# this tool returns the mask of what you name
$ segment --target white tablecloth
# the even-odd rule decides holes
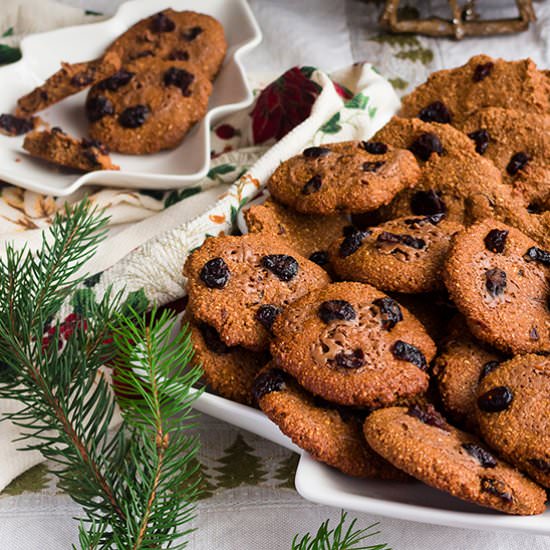
[[[247,71],[265,81],[288,67],[299,64],[312,65],[329,71],[358,60],[370,60],[399,87],[405,90],[422,81],[431,70],[461,64],[472,55],[481,52],[509,58],[532,57],[543,67],[550,67],[550,2],[536,2],[539,21],[526,33],[509,37],[477,39],[460,42],[412,37],[402,40],[390,40],[384,35],[372,40],[379,32],[374,24],[377,2],[354,0],[250,0],[264,34],[264,43],[246,59]],[[338,517],[339,511],[309,503],[301,499],[291,487],[294,458],[286,450],[211,418],[201,416],[199,424],[202,442],[201,462],[209,484],[209,496],[200,502],[196,521],[197,531],[192,537],[190,545],[194,550],[233,549],[289,549],[294,532],[314,531],[324,519]],[[58,492],[53,479],[39,465],[14,483],[0,497],[0,550],[60,550],[76,542],[76,524],[71,518],[79,513],[78,507],[65,495]],[[382,533],[371,542],[386,542],[395,550],[550,550],[550,538],[491,533],[424,525],[380,517],[357,515],[362,526],[379,520]],[[64,3],[111,14],[120,2],[108,0],[64,0]],[[501,12],[502,1],[483,2]]]

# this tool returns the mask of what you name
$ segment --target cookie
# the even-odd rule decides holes
[[[56,126],[50,130],[41,131],[35,130],[27,134],[24,139],[23,148],[31,155],[58,165],[87,172],[98,170],[119,170],[118,166],[111,162],[108,147],[96,140],[83,139],[79,140],[72,137]]]
[[[460,127],[474,142],[479,153],[493,162],[501,172],[504,182],[515,187],[531,201],[543,201],[550,197],[550,122],[550,116],[533,112],[525,112],[513,109],[488,108],[477,111],[467,118]]]
[[[498,367],[502,357],[499,353],[476,340],[470,332],[462,316],[457,315],[448,328],[448,335],[440,351],[434,361],[433,369],[442,403],[447,414],[452,420],[472,431],[477,431],[476,405],[477,391],[479,383],[490,371]]]
[[[375,478],[393,480],[403,480],[408,477],[382,459],[369,448],[362,433],[362,414],[351,409],[342,408],[338,409],[330,404],[316,400],[306,392],[286,373],[269,365],[258,375],[254,387],[254,393],[261,410],[297,445],[312,455],[315,459],[323,462],[350,476],[365,478]]]
[[[518,471],[489,452],[475,437],[450,426],[434,408],[408,407],[391,407],[375,411],[365,419],[364,431],[368,444],[385,459],[401,470],[431,486],[464,500],[511,514],[526,515],[539,514],[545,511],[546,492]]]
[[[550,253],[543,250],[533,241],[516,229],[493,220],[485,220],[457,234],[445,267],[444,279],[451,297],[459,310],[464,316],[470,329],[475,337],[505,352],[511,353],[550,352],[550,311],[548,307]]]
[[[421,293],[440,289],[443,285],[440,274],[450,246],[452,236],[462,228],[460,224],[446,220],[444,213],[428,216],[415,216],[396,219],[366,230],[349,231],[348,235],[335,241],[329,251],[330,262],[337,276],[342,279],[368,283],[381,290],[408,293]]]
[[[503,363],[483,379],[479,387],[477,402],[477,412],[480,429],[486,441],[504,457],[545,487],[550,487],[550,358],[531,354],[517,357]]]
[[[28,94],[18,99],[16,113],[19,117],[27,117],[52,105],[101,81],[117,72],[122,65],[119,56],[113,52],[108,52],[102,57],[93,61],[71,64],[62,62],[62,68],[50,77],[41,85]]]
[[[37,128],[40,122],[39,117],[19,117],[5,113],[0,115],[0,134],[12,137],[25,134]]]
[[[229,346],[241,346],[254,350],[265,350],[269,343],[271,325],[283,307],[305,294],[328,284],[330,280],[327,274],[321,267],[301,256],[275,237],[268,237],[262,234],[249,234],[242,236],[226,236],[207,238],[203,245],[189,256],[184,267],[184,273],[188,278],[187,288],[189,297],[188,310],[195,319],[210,325],[218,331],[223,342]]]
[[[191,11],[175,11],[171,9],[166,9],[147,18],[140,20],[121,35],[108,47],[107,51],[116,53],[122,60],[123,64],[127,64],[139,59],[155,57],[160,60],[175,61],[187,61],[208,78],[212,80],[218,72],[226,54],[227,46],[222,25],[211,16]]]
[[[154,58],[144,58],[125,66],[124,70],[94,86],[89,92],[86,103],[86,111],[90,125],[89,130],[91,136],[107,144],[113,151],[129,154],[147,154],[176,147],[195,123],[205,116],[212,87],[211,82],[190,63],[179,61],[165,61]]]
[[[310,259],[319,265],[324,266],[328,265],[328,248],[333,241],[343,234],[345,228],[350,226],[349,219],[343,215],[316,217],[297,213],[279,204],[270,198],[261,205],[253,205],[244,211],[244,215],[248,229],[250,233],[262,233],[266,235],[275,235],[301,255]]]
[[[395,117],[375,135],[374,139],[388,143],[396,147],[407,148],[414,152],[421,165],[422,173],[420,180],[415,188],[401,192],[382,214],[388,219],[412,215],[429,215],[445,213],[448,219],[466,225],[487,217],[497,217],[505,205],[513,205],[514,201],[509,187],[503,184],[500,172],[493,163],[476,152],[474,142],[466,135],[448,124],[428,123],[418,119],[407,119]]]
[[[295,377],[299,384],[312,393],[329,401],[343,405],[374,407],[390,404],[401,398],[411,397],[425,391],[428,386],[428,365],[435,353],[435,345],[422,326],[409,312],[394,300],[367,284],[347,282],[332,284],[321,289],[313,291],[290,305],[278,316],[273,326],[274,338],[271,345],[271,352],[276,366]]]
[[[213,391],[221,396],[246,405],[254,405],[252,389],[255,377],[268,360],[267,353],[256,353],[241,347],[228,347],[220,338],[216,330],[205,323],[197,323],[193,320],[187,319],[194,353],[193,362],[201,366],[204,380]]]
[[[268,181],[267,186],[270,192],[277,201],[301,213],[320,215],[327,215],[339,212],[356,213],[370,211],[390,202],[397,193],[416,184],[420,175],[418,164],[410,152],[389,147],[383,143],[351,141],[306,148],[302,153],[283,162],[275,171]]]
[[[550,81],[537,69],[533,60],[506,61],[502,59],[493,59],[485,55],[473,56],[464,66],[453,69],[439,71],[431,74],[426,82],[402,99],[401,117],[418,117],[428,122],[458,123],[477,109],[491,106],[550,115]]]

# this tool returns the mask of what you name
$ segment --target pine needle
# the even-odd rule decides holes
[[[335,528],[329,530],[329,519],[322,523],[315,535],[308,533],[301,538],[298,533],[294,538],[292,544],[292,550],[392,550],[385,544],[378,544],[367,546],[359,545],[369,538],[378,535],[380,531],[371,531],[377,526],[377,522],[364,528],[360,529],[356,528],[357,519],[353,519],[346,529],[347,513],[342,510],[339,522]]]

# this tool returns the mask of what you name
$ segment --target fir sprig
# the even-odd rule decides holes
[[[298,533],[294,538],[292,544],[292,550],[392,550],[385,544],[378,544],[367,546],[360,545],[368,538],[378,535],[380,531],[372,531],[378,525],[375,523],[362,529],[356,528],[357,519],[353,519],[346,529],[347,513],[342,510],[338,525],[334,528],[329,530],[329,519],[322,523],[315,535],[308,533],[300,538]]]
[[[6,417],[21,428],[21,448],[38,450],[55,464],[60,487],[82,506],[85,514],[80,523],[80,546],[87,549],[125,548],[136,549],[172,547],[183,548],[186,543],[178,532],[193,516],[193,504],[197,489],[194,461],[198,446],[197,439],[187,435],[190,406],[196,395],[190,388],[201,374],[198,369],[185,370],[192,354],[188,336],[182,332],[171,341],[168,336],[176,321],[166,314],[153,315],[148,323],[143,316],[125,308],[126,317],[121,316],[121,296],[106,292],[101,300],[87,305],[85,317],[76,316],[68,330],[56,317],[65,301],[83,279],[77,276],[103,237],[106,220],[85,202],[57,217],[37,254],[18,250],[8,245],[4,260],[0,260],[0,350],[3,367],[0,372],[0,397],[20,400],[21,410]],[[125,421],[113,436],[109,432],[116,406],[113,392],[101,366],[114,358],[129,398],[121,398]]]

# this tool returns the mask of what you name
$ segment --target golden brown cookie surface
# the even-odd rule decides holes
[[[385,143],[351,141],[306,148],[302,153],[283,162],[275,171],[267,183],[267,187],[276,200],[303,214],[327,215],[339,212],[356,213],[366,212],[388,203],[400,191],[414,185],[418,180],[420,173],[416,160],[410,152],[389,147]]]
[[[516,357],[501,364],[483,379],[478,389],[477,412],[480,428],[485,440],[508,460],[546,487],[550,487],[550,358],[530,354]]]
[[[410,397],[424,392],[428,385],[428,365],[435,353],[435,345],[422,326],[409,312],[394,300],[369,285],[348,282],[332,284],[308,294],[287,307],[277,319],[273,327],[274,337],[271,350],[275,365],[295,377],[299,383],[309,391],[329,401],[341,404],[373,407],[390,404],[401,398]]]
[[[474,437],[450,426],[433,407],[391,407],[374,411],[365,421],[364,430],[367,441],[374,450],[395,466],[427,484],[467,501],[512,514],[527,515],[543,513],[545,509],[546,494],[544,490],[511,466],[495,457]]]
[[[212,84],[195,67],[187,62],[175,61],[162,61],[155,58],[144,58],[124,67],[124,69],[111,78],[101,82],[90,90],[86,103],[86,111],[90,125],[90,135],[108,145],[113,151],[130,154],[144,154],[177,147],[191,127],[205,115]]]
[[[330,280],[327,274],[321,267],[297,254],[284,243],[274,237],[268,238],[260,234],[249,234],[241,237],[226,236],[209,238],[189,256],[183,272],[188,278],[189,310],[193,317],[214,327],[220,334],[221,339],[229,346],[241,345],[252,350],[262,350],[268,346],[271,326],[281,309],[308,292],[325,286]]]
[[[547,303],[550,292],[549,280],[550,272],[550,253],[543,250],[533,241],[518,230],[493,220],[485,220],[457,234],[445,267],[444,279],[451,297],[465,318],[470,329],[475,336],[503,351],[513,353],[550,352],[550,311]]]
[[[210,79],[215,77],[223,61],[226,52],[227,46],[222,25],[211,16],[191,11],[176,11],[172,9],[167,9],[137,22],[111,44],[106,51],[118,54],[124,65],[139,59],[155,57],[161,60],[189,62]]]

